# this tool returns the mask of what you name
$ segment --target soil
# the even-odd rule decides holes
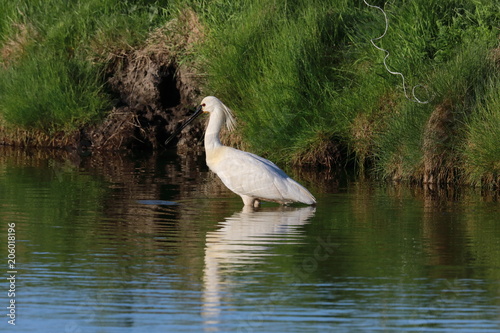
[[[122,67],[109,78],[108,82],[112,92],[116,97],[115,101],[116,105],[104,120],[96,126],[92,126],[82,129],[81,143],[86,144],[93,149],[104,150],[135,149],[159,149],[177,126],[187,119],[189,113],[189,109],[195,106],[200,96],[200,91],[195,81],[185,73],[185,69],[178,67],[174,59],[156,59],[152,56],[144,59],[137,59],[133,55],[130,59],[125,59]],[[182,142],[193,141],[195,137],[199,137],[201,128],[195,124],[190,130],[186,130],[182,135]]]
[[[113,52],[114,56],[108,59],[109,69],[108,87],[115,98],[115,106],[103,122],[96,126],[87,127],[82,130],[81,142],[89,145],[92,149],[103,150],[132,149],[157,149],[163,146],[165,141],[176,128],[187,119],[189,112],[201,99],[201,76],[197,72],[193,63],[183,60],[181,66],[178,58],[186,56],[203,36],[203,29],[196,15],[191,11],[186,11],[177,19],[151,33],[142,48],[123,52]],[[199,122],[182,132],[179,140],[172,141],[170,145],[192,145],[199,142],[202,130]]]

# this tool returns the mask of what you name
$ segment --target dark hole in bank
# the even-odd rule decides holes
[[[158,88],[160,96],[160,102],[163,108],[171,108],[175,107],[179,105],[181,101],[181,97],[180,92],[177,86],[176,69],[175,65],[171,64],[171,65],[161,68],[160,75],[160,81],[158,85]]]

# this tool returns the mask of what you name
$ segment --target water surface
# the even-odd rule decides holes
[[[342,175],[327,180],[324,174],[290,172],[313,192],[319,201],[317,207],[282,207],[268,203],[256,211],[243,208],[240,198],[229,192],[205,167],[202,156],[184,157],[173,155],[139,157],[116,155],[81,157],[70,152],[25,151],[0,148],[0,234],[7,239],[8,224],[16,223],[16,327],[8,325],[8,283],[0,292],[3,312],[0,327],[21,332],[362,332],[370,331],[395,332],[497,332],[500,328],[500,235],[498,198],[493,194],[467,189],[415,188],[349,180]],[[7,275],[6,259],[0,268]],[[7,256],[7,245],[0,250]]]

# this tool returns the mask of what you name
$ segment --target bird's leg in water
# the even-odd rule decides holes
[[[259,201],[256,199],[250,196],[242,195],[240,195],[243,201],[245,206],[258,207],[259,205]]]

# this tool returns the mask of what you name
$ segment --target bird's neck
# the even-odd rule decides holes
[[[222,125],[224,122],[224,115],[222,111],[215,110],[210,114],[210,118],[206,130],[204,143],[206,151],[209,151],[221,146],[222,146],[219,135]]]

